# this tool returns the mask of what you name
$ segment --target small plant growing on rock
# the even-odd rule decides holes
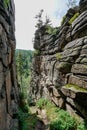
[[[48,103],[49,101],[48,100],[44,98],[41,98],[37,101],[36,106],[40,109],[41,109],[45,107]]]
[[[5,7],[8,7],[10,0],[4,0],[4,3]]]
[[[58,30],[58,28],[53,28],[52,26],[48,25],[46,25],[46,33],[47,33],[51,35],[56,35],[56,34]]]
[[[57,60],[60,60],[62,56],[62,54],[60,53],[56,53],[55,56]]]
[[[76,128],[76,120],[68,114],[69,113],[63,110],[60,110],[58,113],[58,119],[57,119],[53,122],[50,124],[50,130],[75,130]]]

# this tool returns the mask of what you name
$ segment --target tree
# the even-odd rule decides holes
[[[23,88],[22,87],[22,79],[23,81],[22,77],[24,73],[23,65],[23,61],[22,57],[23,59],[21,52],[19,52],[17,57],[16,58],[17,71],[18,76],[18,80],[20,84],[21,88],[21,92]]]
[[[49,17],[46,15],[45,20],[45,25],[50,25],[51,21]]]
[[[20,85],[20,91],[22,92],[26,91],[25,92],[29,89],[27,89],[29,85],[30,76],[31,72],[32,57],[33,52],[30,50],[16,50],[15,54],[16,60],[17,71],[18,81]]]
[[[43,23],[42,19],[42,15],[44,10],[42,8],[39,13],[40,14],[38,14],[34,17],[39,20],[38,21],[35,27],[39,28],[38,29],[42,27]]]
[[[74,8],[76,6],[77,0],[68,0],[68,2],[66,4],[68,8]]]

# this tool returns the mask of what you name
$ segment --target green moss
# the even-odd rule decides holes
[[[8,6],[10,2],[10,0],[4,0],[4,3],[5,7],[9,7]]]
[[[74,89],[81,92],[87,92],[87,90],[76,85],[70,84],[66,84],[65,87],[68,88]]]
[[[49,101],[48,100],[44,98],[40,98],[36,103],[36,105],[39,109],[43,109],[47,104]]]
[[[69,20],[69,24],[71,25],[75,19],[79,16],[79,13],[75,13],[73,17]]]
[[[62,54],[60,53],[56,53],[55,56],[57,60],[60,60],[62,58]]]

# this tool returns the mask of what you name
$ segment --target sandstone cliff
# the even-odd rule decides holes
[[[36,30],[35,37],[34,48],[39,51],[38,52],[34,57],[33,59],[32,74],[30,88],[30,93],[34,101],[38,100],[39,98],[44,97],[48,98],[54,102],[58,107],[63,108],[70,112],[71,114],[80,115],[81,118],[87,119],[87,0],[81,0],[79,4],[79,7],[77,7],[73,9],[69,9],[66,15],[66,18],[63,24],[58,30],[55,35],[51,35],[46,31],[45,26],[42,27],[38,30]],[[79,15],[70,25],[69,23],[70,19],[71,19],[78,11]]]
[[[17,111],[18,107],[18,89],[16,77],[15,64],[14,58],[15,46],[15,33],[14,35],[15,30],[14,21],[15,21],[14,14],[15,10],[14,9],[14,4],[13,0],[0,0],[0,130],[11,130],[13,129],[18,130],[18,120],[17,120],[15,115]]]

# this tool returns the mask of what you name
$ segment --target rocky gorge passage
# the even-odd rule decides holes
[[[18,130],[18,119],[16,119],[16,114],[18,107],[18,97],[19,99],[18,92],[18,88],[16,76],[15,62],[14,58],[15,50],[16,41],[15,43],[15,36],[14,31],[15,33],[15,27],[14,23],[15,19],[14,14],[15,16],[14,4],[13,0],[5,1],[7,0],[0,0],[0,130],[14,130],[12,129]]]
[[[79,7],[77,7],[73,9],[69,9],[66,15],[66,18],[63,24],[58,30],[55,35],[51,35],[45,30],[45,26],[41,27],[40,29],[36,31],[35,35],[34,46],[35,49],[38,50],[38,54],[34,56],[33,60],[32,73],[30,88],[30,92],[32,99],[36,102],[39,98],[44,97],[49,99],[52,101],[59,107],[67,110],[69,113],[77,116],[78,114],[82,119],[87,119],[87,0],[80,0]],[[79,16],[70,24],[69,23],[70,19],[78,12],[79,12]]]

